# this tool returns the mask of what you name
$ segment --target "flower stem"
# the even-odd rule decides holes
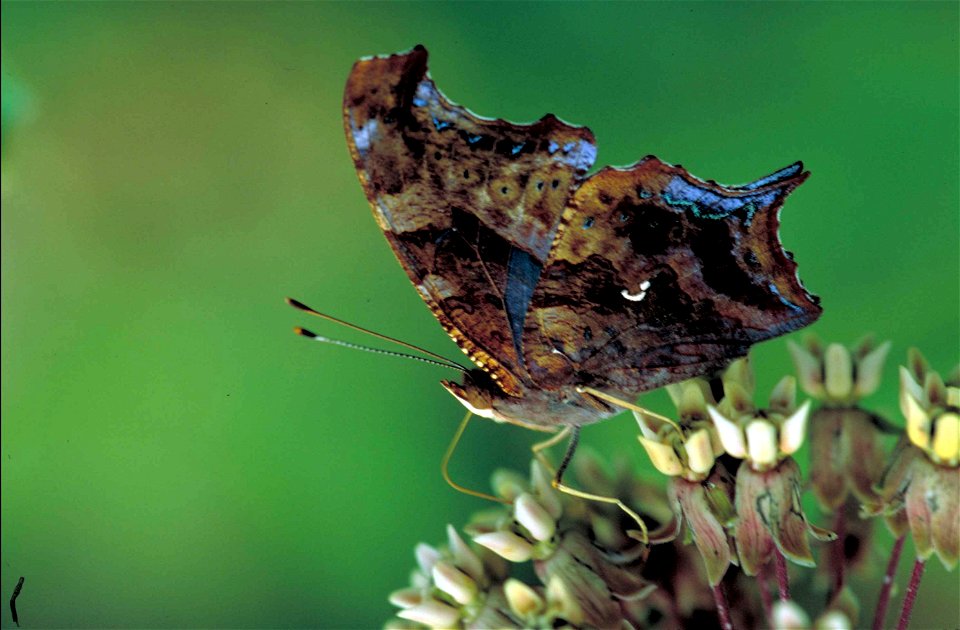
[[[886,572],[883,579],[873,623],[872,630],[882,630],[885,619],[891,592],[897,568],[899,564],[901,554],[905,541],[905,536],[901,536],[894,543],[888,563]]]
[[[762,607],[765,619],[770,626],[773,627],[773,620],[772,611],[773,605],[772,598],[769,586],[768,564],[764,564],[759,567],[757,578]]]
[[[778,548],[776,548],[774,558],[775,562],[779,593],[779,598],[783,601],[787,601],[790,599],[789,580],[785,558]]]
[[[723,630],[733,630],[734,627],[731,620],[729,606],[722,588],[722,583],[712,586],[712,589],[715,601],[721,628]]]
[[[845,554],[846,540],[846,506],[845,505],[838,508],[835,518],[834,529],[837,539],[833,544],[831,558],[834,581],[832,594],[837,594],[842,590],[845,582],[845,569],[846,559]]]
[[[915,562],[908,587],[904,597],[903,605],[900,618],[898,623],[897,630],[906,630],[909,624],[910,618],[917,594],[925,566],[925,561],[917,557]]]

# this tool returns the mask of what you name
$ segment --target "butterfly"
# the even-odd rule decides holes
[[[463,382],[443,381],[442,385],[476,415],[533,428],[581,427],[622,411],[612,400],[633,400],[641,392],[720,370],[732,360],[746,355],[752,344],[807,326],[821,315],[820,301],[800,284],[793,257],[779,241],[779,211],[786,197],[808,177],[800,161],[744,186],[725,186],[696,178],[682,168],[649,156],[626,168],[606,167],[587,177],[596,157],[596,141],[589,128],[570,125],[550,114],[529,125],[479,117],[443,96],[427,73],[427,50],[419,45],[409,52],[361,59],[353,66],[345,89],[343,114],[346,136],[359,178],[377,221],[404,270],[445,331],[477,367],[464,373]]]

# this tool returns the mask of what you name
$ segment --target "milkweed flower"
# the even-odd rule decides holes
[[[860,502],[873,500],[873,489],[883,471],[886,456],[879,441],[886,424],[881,418],[859,407],[860,401],[878,389],[881,380],[883,364],[891,346],[890,341],[876,346],[869,336],[849,350],[840,344],[832,343],[825,348],[813,337],[808,337],[804,346],[787,342],[796,367],[800,385],[807,394],[821,402],[820,406],[812,414],[809,421],[810,459],[816,464],[811,466],[810,479],[813,491],[821,506],[831,512],[841,509],[851,492]]]
[[[544,605],[537,607],[529,591],[524,591],[515,584],[511,587],[514,607],[525,611],[527,621],[532,614],[541,622],[548,621],[543,615],[590,627],[607,627],[623,616],[620,602],[641,598],[651,591],[649,583],[641,577],[640,568],[648,547],[633,542],[633,551],[605,550],[592,543],[583,530],[567,521],[562,529],[563,506],[549,482],[550,477],[542,464],[535,460],[531,472],[531,483],[525,487],[515,483],[508,492],[521,491],[513,497],[510,513],[496,522],[479,522],[468,528],[475,542],[512,563],[532,561],[537,576],[546,587]],[[501,491],[508,486],[501,480],[499,484]]]
[[[914,541],[918,558],[924,561],[935,552],[947,569],[952,569],[957,563],[960,548],[960,383],[945,384],[939,374],[930,370],[918,352],[910,351],[907,367],[901,367],[900,407],[906,421],[905,439],[901,440],[893,458],[878,487],[879,499],[866,509],[869,513],[888,515],[887,522],[896,535],[902,535],[908,528]]]
[[[822,468],[846,475],[838,484],[814,486],[824,507],[836,506],[837,528],[850,540],[863,541],[871,521],[856,519],[856,509],[882,516],[900,537],[891,552],[884,584],[890,586],[907,532],[915,539],[918,557],[905,598],[899,626],[905,629],[927,557],[936,553],[948,568],[956,565],[960,540],[960,370],[944,382],[915,351],[901,372],[900,402],[907,427],[882,474],[869,467],[882,453],[879,437],[890,425],[859,405],[877,386],[887,345],[863,343],[849,350],[834,343],[822,349],[816,342],[794,352],[799,379],[781,379],[764,408],[754,404],[754,377],[747,360],[734,362],[719,377],[695,379],[666,388],[677,409],[667,417],[638,411],[639,441],[658,471],[667,477],[666,489],[638,475],[626,457],[608,462],[582,448],[570,464],[570,484],[585,496],[614,497],[639,510],[650,525],[649,545],[630,536],[633,522],[618,506],[559,493],[552,483],[555,472],[544,450],[537,452],[528,475],[502,470],[493,475],[494,494],[506,504],[477,513],[461,534],[449,525],[444,545],[418,545],[409,585],[389,596],[398,611],[386,628],[577,628],[594,627],[663,629],[717,624],[726,629],[770,627],[838,630],[860,626],[857,599],[841,575],[854,562],[837,543],[825,563],[833,577],[824,610],[810,611],[811,594],[791,600],[786,558],[806,567],[814,564],[809,537],[828,541],[835,536],[810,524],[800,507],[802,477],[794,457],[810,428],[813,476]],[[883,628],[890,588],[884,588],[874,613],[874,628]],[[823,580],[799,580],[797,589],[822,591]],[[818,403],[796,404],[798,382]],[[775,604],[769,585],[774,567],[781,599]]]
[[[801,478],[799,466],[791,456],[802,444],[810,408],[809,400],[796,408],[796,380],[788,376],[781,380],[773,390],[768,408],[756,409],[744,385],[736,381],[725,383],[725,396],[719,405],[708,409],[725,450],[732,457],[743,460],[736,470],[734,539],[742,570],[748,575],[757,575],[778,550],[795,563],[804,566],[815,566],[807,535],[823,541],[836,539],[834,535],[809,523],[801,507]]]
[[[512,620],[503,612],[507,607],[500,583],[506,575],[505,564],[493,554],[479,552],[468,545],[451,525],[447,526],[448,545],[440,549],[423,543],[417,546],[415,552],[418,566],[411,575],[411,586],[390,594],[389,601],[401,609],[396,615],[402,620],[433,628],[470,627],[489,627],[509,625]],[[394,622],[394,627],[403,627],[401,622]]]
[[[726,530],[734,519],[733,500],[733,478],[724,467],[716,465],[716,458],[723,454],[723,447],[710,419],[708,404],[716,404],[704,379],[694,379],[670,387],[669,392],[675,403],[680,421],[676,423],[666,418],[644,412],[634,412],[642,433],[638,438],[658,471],[669,476],[668,498],[674,510],[674,537],[685,525],[704,562],[709,584],[715,586],[719,585],[731,562],[731,543]]]

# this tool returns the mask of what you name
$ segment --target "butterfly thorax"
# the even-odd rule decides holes
[[[466,374],[462,384],[445,381],[441,382],[466,408],[475,414],[499,422],[504,422],[540,430],[564,426],[580,426],[596,422],[612,416],[622,411],[587,394],[579,392],[572,386],[552,390],[521,386],[520,396],[509,395],[483,370],[472,370]]]

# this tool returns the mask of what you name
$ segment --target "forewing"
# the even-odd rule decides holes
[[[812,323],[821,313],[817,298],[805,290],[796,275],[796,264],[778,240],[779,211],[787,195],[807,177],[799,162],[746,186],[726,187],[697,179],[682,169],[649,157],[628,170],[604,169],[584,182],[564,214],[558,234],[531,303],[523,337],[527,367],[535,383],[550,389],[572,383],[633,394],[718,369],[734,358],[745,355],[751,345]]]
[[[479,366],[491,372],[508,394],[518,392],[519,348],[524,315],[564,209],[595,156],[594,138],[588,129],[566,125],[551,115],[527,126],[499,120],[482,119],[446,99],[427,75],[427,51],[419,46],[408,53],[357,61],[346,84],[344,117],[347,139],[361,182],[378,221],[401,264],[446,331]]]

